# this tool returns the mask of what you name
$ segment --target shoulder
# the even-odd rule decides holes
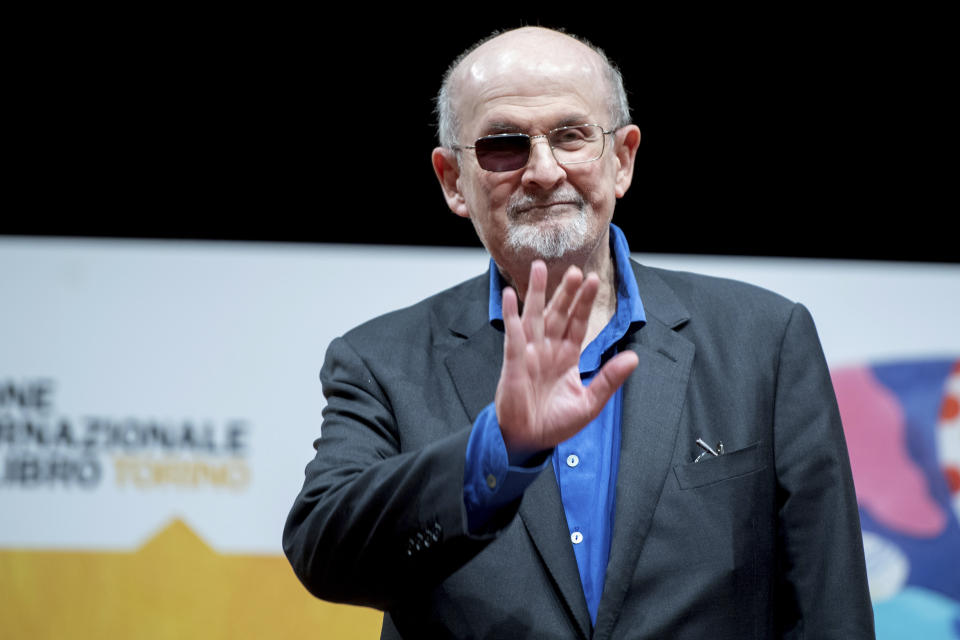
[[[798,318],[812,328],[812,322],[806,309],[801,305],[777,293],[749,283],[700,274],[649,267],[634,263],[634,268],[644,308],[647,315],[660,320],[695,342],[699,343],[721,341],[728,345],[738,345],[749,350],[777,351],[789,325]]]
[[[423,388],[430,387],[445,370],[445,358],[465,341],[456,327],[472,323],[487,324],[487,274],[469,280],[436,294],[408,307],[389,312],[365,322],[333,340],[327,349],[320,375],[323,391],[329,402],[335,397],[361,398],[367,395],[376,398],[376,404],[394,406],[404,398],[423,398]]]
[[[488,288],[488,274],[483,274],[458,284],[407,307],[386,313],[363,323],[344,334],[341,339],[357,351],[376,356],[396,357],[406,350],[422,350],[440,342],[446,342],[461,328],[466,331],[487,321]]]
[[[689,272],[662,269],[633,263],[644,306],[650,305],[655,316],[659,307],[669,309],[675,306],[683,307],[691,317],[707,314],[713,316],[720,314],[726,316],[733,315],[732,319],[761,314],[765,316],[788,317],[796,304],[780,294],[746,282]]]
[[[731,303],[778,307],[789,307],[794,303],[779,293],[746,282],[696,273],[642,266],[638,264],[639,269],[648,271],[665,282],[680,296],[694,303],[704,300],[714,303]]]

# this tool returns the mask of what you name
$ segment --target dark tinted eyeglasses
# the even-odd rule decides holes
[[[477,139],[473,145],[454,146],[455,149],[473,149],[476,154],[479,166],[486,171],[501,172],[517,170],[525,166],[529,159],[534,139],[545,138],[558,164],[565,165],[590,162],[596,160],[603,154],[605,143],[605,136],[615,132],[605,130],[599,124],[585,124],[555,128],[546,134],[531,136],[521,133],[510,133],[490,135]]]

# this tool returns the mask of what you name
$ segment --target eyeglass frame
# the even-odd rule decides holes
[[[475,143],[481,140],[510,136],[525,137],[529,140],[528,153],[527,158],[523,165],[514,169],[498,171],[486,169],[481,166],[480,168],[491,173],[503,173],[520,170],[527,166],[533,149],[533,140],[537,138],[546,138],[551,154],[558,165],[566,165],[583,164],[596,161],[601,158],[606,148],[605,136],[615,134],[619,128],[615,128],[608,131],[600,123],[583,123],[574,125],[567,125],[549,130],[546,134],[531,135],[521,132],[507,132],[482,136],[476,139]],[[578,128],[587,126],[598,127],[601,131],[602,146],[598,155],[590,160],[560,161],[554,152],[554,148],[549,141],[549,136],[559,131]],[[476,145],[462,145],[454,144],[452,148],[455,152],[464,149],[476,149]]]

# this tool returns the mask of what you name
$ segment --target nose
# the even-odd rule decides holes
[[[543,189],[553,188],[565,178],[566,174],[564,170],[557,162],[545,136],[531,136],[531,146],[529,159],[523,171],[522,184],[526,187],[539,187]]]

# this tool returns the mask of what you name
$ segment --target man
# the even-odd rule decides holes
[[[318,597],[384,609],[383,638],[867,638],[873,635],[857,510],[839,416],[812,320],[804,308],[750,285],[646,268],[631,262],[623,234],[611,224],[615,201],[629,189],[640,132],[630,121],[621,82],[602,52],[562,33],[526,27],[494,37],[471,49],[450,68],[438,99],[441,146],[432,153],[433,165],[451,211],[470,218],[492,258],[491,272],[404,310],[373,320],[331,343],[321,375],[328,402],[317,450],[284,532],[284,548],[301,581]]]

